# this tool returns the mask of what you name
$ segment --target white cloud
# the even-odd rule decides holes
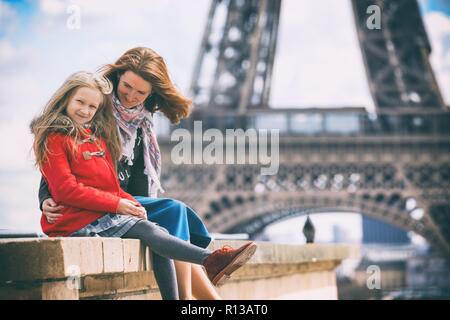
[[[0,0],[0,29],[1,33],[6,34],[12,33],[19,29],[20,27],[19,21],[17,18],[18,14],[14,9],[12,6],[7,3]]]
[[[0,228],[4,228],[13,230],[32,231],[41,232],[40,222],[40,213],[38,205],[38,190],[40,175],[38,170],[18,171],[8,170],[10,171],[0,171]]]
[[[39,108],[38,104],[44,103],[50,97],[46,97],[43,93],[43,85],[47,85],[44,83],[40,83],[40,81],[35,75],[24,72],[19,72],[15,74],[8,74],[4,73],[0,75],[0,110],[1,116],[0,123],[8,122],[13,119],[31,119],[32,115],[36,113]]]
[[[369,106],[371,102],[362,58],[357,39],[352,9],[349,2],[340,2],[329,0],[319,2],[303,0],[284,0],[282,6],[279,39],[275,61],[271,104],[275,107],[300,107],[313,106],[322,107],[351,106]]]
[[[33,169],[34,157],[33,159],[32,148],[33,138],[28,127],[29,120],[26,122],[22,120],[12,120],[14,121],[2,122],[0,129],[0,143],[3,151],[0,160],[0,171],[5,170],[13,172],[18,171]]]
[[[26,43],[20,44],[12,42],[15,40],[9,38],[0,39],[0,67],[1,71],[0,76],[5,80],[4,76],[9,74],[16,75],[21,73],[30,74],[30,67],[39,64],[39,60],[37,58],[35,50],[32,45]],[[2,89],[0,86],[0,92]]]
[[[52,10],[40,11],[34,20],[33,32],[39,40],[39,47],[34,51],[40,56],[42,65],[50,65],[63,59],[70,60],[62,64],[66,67],[83,68],[89,67],[95,68],[102,64],[112,62],[127,49],[136,46],[145,46],[153,48],[165,58],[175,82],[184,90],[188,88],[193,64],[198,50],[210,3],[206,0],[187,2],[175,0],[154,0],[150,2],[142,0],[129,1],[125,6],[123,2],[101,0],[91,1],[74,0],[61,2],[65,9],[70,5],[77,5],[80,9],[80,29],[68,30],[67,24],[70,14],[64,11],[60,14],[51,14]]]
[[[5,2],[0,2],[0,23],[6,20],[15,16],[15,12],[10,5]]]
[[[40,7],[42,11],[46,14],[51,15],[60,15],[65,12],[66,8],[66,4],[62,1],[58,0],[41,0],[40,3]]]
[[[13,47],[9,42],[9,41],[4,40],[0,40],[0,66],[4,64],[6,64],[12,61],[16,53],[16,51]]]
[[[425,15],[424,20],[430,42],[432,47],[432,51],[430,59],[430,62],[434,70],[435,75],[445,102],[450,106],[450,18],[439,12],[433,12]]]
[[[373,109],[373,103],[368,87],[367,78],[362,57],[357,38],[352,9],[349,1],[344,2],[329,0],[316,1],[300,0],[284,0],[282,6],[282,14],[279,32],[279,39],[272,83],[271,106],[299,107],[314,106],[318,107],[355,106],[365,106],[369,110]],[[450,18],[441,13],[433,12],[425,15],[424,20],[433,49],[430,60],[435,72],[436,77],[445,101],[450,104],[450,65],[448,52],[450,40]]]

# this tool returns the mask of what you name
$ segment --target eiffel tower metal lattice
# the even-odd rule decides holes
[[[221,130],[240,128],[280,129],[280,166],[278,174],[271,176],[261,176],[257,165],[172,165],[169,160],[162,179],[168,195],[184,201],[198,210],[212,232],[246,232],[253,236],[270,224],[285,217],[318,212],[356,212],[368,215],[422,235],[431,243],[445,250],[450,249],[450,114],[443,101],[428,59],[431,50],[416,1],[404,0],[352,0],[357,30],[370,89],[377,111],[375,115],[368,114],[364,108],[296,109],[273,109],[269,107],[271,79],[275,57],[278,28],[282,6],[281,0],[212,0],[204,35],[194,72],[191,87],[196,108],[191,118],[182,122],[182,126],[193,131],[193,121],[202,119],[203,129],[214,128]],[[366,10],[369,5],[378,5],[381,9],[381,30],[371,30],[365,27]],[[173,142],[162,140],[163,159],[168,159]]]

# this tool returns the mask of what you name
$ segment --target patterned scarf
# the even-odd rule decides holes
[[[113,105],[113,112],[117,121],[122,147],[122,156],[128,164],[132,167],[134,158],[134,147],[137,136],[137,132],[138,128],[142,128],[144,160],[144,174],[147,175],[149,185],[148,189],[150,197],[157,197],[158,190],[164,192],[159,179],[161,172],[161,156],[159,147],[154,130],[153,118],[151,113],[142,104],[132,109],[128,109],[122,106],[121,102],[113,92],[111,98]]]

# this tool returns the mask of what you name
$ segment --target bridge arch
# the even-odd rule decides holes
[[[282,199],[278,199],[269,196],[265,198],[236,205],[231,208],[223,209],[220,213],[210,217],[209,221],[210,227],[213,232],[236,233],[247,233],[252,237],[258,234],[266,227],[274,223],[285,219],[308,214],[335,213],[355,213],[379,220],[407,231],[412,231],[420,235],[431,243],[437,243],[438,241],[433,233],[429,231],[426,226],[429,222],[425,215],[421,220],[417,220],[412,217],[409,212],[398,206],[392,206],[386,201],[381,202],[376,199],[350,198],[334,197],[317,195],[313,197],[291,197]]]

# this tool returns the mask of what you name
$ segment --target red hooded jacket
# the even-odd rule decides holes
[[[97,142],[105,152],[105,156],[92,156],[86,160],[82,152],[96,152],[100,150],[96,144],[88,141],[77,145],[77,152],[73,155],[72,146],[75,142],[72,137],[59,133],[52,133],[48,136],[47,145],[48,150],[47,157],[41,169],[42,173],[48,184],[50,193],[57,204],[65,206],[61,211],[62,217],[52,224],[48,223],[46,218],[42,213],[41,224],[44,233],[51,237],[62,236],[67,236],[100,218],[106,213],[116,213],[121,197],[137,202],[132,196],[121,189],[118,180],[112,161],[111,155],[105,143],[102,139],[97,138]]]

